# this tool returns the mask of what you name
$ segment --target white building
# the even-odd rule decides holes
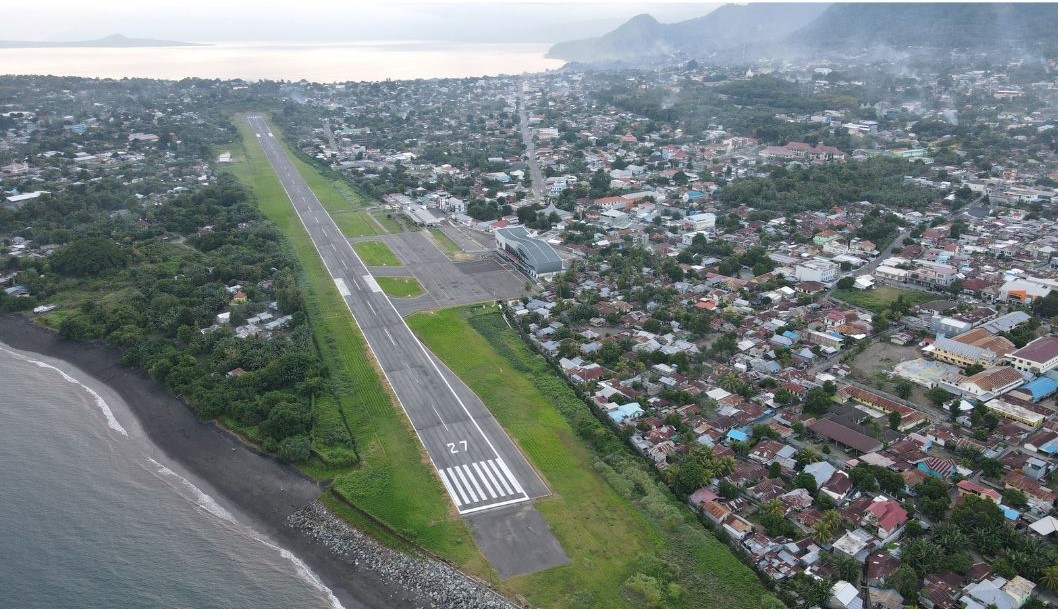
[[[798,263],[795,268],[795,277],[800,281],[813,281],[823,283],[831,283],[837,279],[839,269],[838,265],[826,260],[810,260]]]

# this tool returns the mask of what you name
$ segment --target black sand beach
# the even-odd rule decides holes
[[[153,444],[195,477],[195,481],[205,492],[223,499],[252,521],[247,524],[270,537],[305,562],[333,592],[346,609],[407,607],[420,606],[423,600],[381,580],[377,574],[349,564],[309,535],[288,525],[287,518],[313,501],[322,492],[318,485],[290,467],[257,453],[214,424],[200,421],[188,407],[151,379],[122,365],[118,351],[105,345],[64,340],[18,315],[0,316],[0,341],[15,348],[63,360],[109,387],[124,400]]]

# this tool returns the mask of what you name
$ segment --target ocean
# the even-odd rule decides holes
[[[141,608],[168,607],[341,608],[341,604],[301,561],[249,526],[247,520],[209,496],[185,473],[152,446],[129,411],[115,394],[50,358],[17,351],[0,342],[0,557],[0,608]]]
[[[547,44],[508,44],[454,43],[431,41],[388,41],[355,43],[219,43],[207,46],[132,48],[41,48],[0,50],[0,74],[25,74],[111,78],[133,77],[175,79],[190,77],[257,80],[306,80],[318,82],[371,81],[406,79],[487,76],[541,71],[562,67],[563,61],[545,58]]]

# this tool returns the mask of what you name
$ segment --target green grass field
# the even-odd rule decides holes
[[[378,241],[362,241],[353,244],[353,248],[366,266],[401,266],[401,262],[384,242]]]
[[[329,213],[342,233],[347,237],[355,237],[374,236],[380,234],[377,226],[372,220],[367,212],[357,211],[341,211]]]
[[[905,300],[913,304],[919,304],[943,297],[943,296],[915,290],[902,289],[890,286],[880,286],[869,290],[863,290],[851,289],[834,291],[834,296],[849,303],[869,310],[875,313],[880,313],[899,297],[903,296]]]
[[[451,255],[462,251],[459,245],[457,244],[440,229],[438,228],[429,228],[429,232],[434,238],[439,247],[447,254]]]
[[[572,560],[571,565],[509,580],[506,584],[538,606],[638,607],[622,590],[623,583],[639,569],[642,555],[664,555],[671,561],[675,544],[683,544],[679,551],[702,574],[688,574],[683,583],[688,589],[688,601],[668,606],[760,607],[767,595],[755,576],[713,537],[699,544],[693,536],[670,534],[607,481],[605,472],[613,473],[574,430],[556,406],[557,399],[580,401],[538,357],[530,353],[516,332],[508,328],[494,307],[477,306],[414,314],[407,321],[425,343],[475,391],[541,473],[555,495],[535,503]],[[542,385],[547,384],[554,392],[544,393]],[[622,480],[617,484],[632,487],[630,481]]]
[[[388,210],[377,210],[371,212],[372,217],[390,233],[396,233],[405,232],[405,227],[398,221],[395,213]]]
[[[306,303],[306,310],[319,349],[338,394],[337,404],[324,399],[317,402],[317,417],[344,417],[354,434],[361,461],[359,466],[335,468],[321,461],[303,469],[316,478],[334,478],[334,490],[405,537],[477,574],[488,576],[492,573],[476,548],[466,523],[457,517],[406,418],[398,408],[384,384],[362,336],[325,268],[249,128],[239,117],[235,121],[244,139],[241,161],[232,163],[229,170],[254,192],[260,209],[285,235],[295,249],[303,270],[298,282]],[[305,164],[298,165],[303,174],[315,172]],[[324,179],[317,173],[310,183]]]
[[[425,291],[416,279],[409,277],[376,277],[376,281],[382,289],[389,297],[406,298],[416,297],[422,295]]]

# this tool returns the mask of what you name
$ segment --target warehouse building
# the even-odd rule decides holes
[[[511,226],[504,228],[499,228],[494,233],[496,237],[498,250],[524,273],[533,278],[547,276],[562,270],[563,266],[562,260],[551,246],[542,240],[531,237],[523,226]]]

